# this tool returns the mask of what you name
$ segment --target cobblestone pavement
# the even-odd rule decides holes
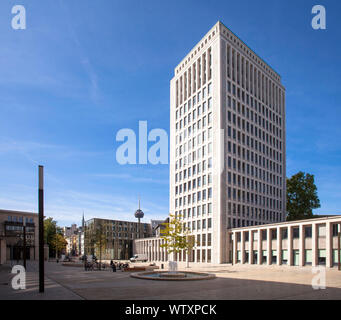
[[[156,281],[131,278],[130,273],[118,271],[114,273],[109,270],[101,271],[85,271],[80,267],[68,267],[49,261],[46,265],[46,289],[44,294],[38,294],[38,282],[37,263],[32,263],[28,266],[26,290],[12,290],[11,284],[10,266],[0,266],[0,299],[61,299],[65,300],[82,299],[107,299],[168,300],[196,299],[201,300],[210,299],[214,300],[237,299],[341,299],[341,272],[335,269],[326,270],[326,289],[315,290],[312,286],[313,280],[317,273],[313,273],[311,267],[263,266],[237,265],[224,265],[200,267],[180,268],[182,270],[202,271],[216,274],[216,279],[197,281]]]

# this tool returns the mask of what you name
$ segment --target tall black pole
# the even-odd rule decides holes
[[[26,232],[25,217],[23,217],[24,221],[23,222],[23,265],[26,271]]]
[[[39,292],[44,292],[44,197],[43,176],[44,166],[39,166],[39,191],[38,195],[39,217]]]
[[[337,243],[337,254],[339,258],[339,262],[338,267],[339,271],[341,271],[341,224],[339,224],[339,228]]]

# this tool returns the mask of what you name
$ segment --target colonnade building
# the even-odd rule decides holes
[[[335,216],[331,217],[325,217],[295,221],[236,228],[226,230],[227,244],[225,248],[228,258],[227,263],[238,264],[243,264],[305,266],[312,266],[323,265],[327,267],[332,267],[338,265],[341,254],[340,246],[341,216]],[[168,260],[182,262],[212,263],[212,259],[207,253],[212,244],[208,241],[195,246],[188,256],[186,251],[168,255],[165,249],[160,246],[165,242],[162,238],[158,237],[135,240],[135,252],[145,254],[148,258],[148,262],[167,262]]]

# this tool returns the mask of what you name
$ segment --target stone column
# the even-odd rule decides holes
[[[277,227],[277,264],[278,266],[282,264],[282,239],[281,228],[279,227]]]
[[[291,266],[293,265],[293,240],[292,227],[290,226],[288,226],[288,265]]]
[[[299,266],[304,266],[305,254],[305,240],[304,227],[301,223],[299,226]]]
[[[332,267],[333,263],[332,262],[333,255],[332,246],[332,227],[331,222],[327,221],[326,224],[326,267],[328,268]]]
[[[257,261],[258,259],[258,264],[261,264],[262,262],[262,231],[260,228],[258,231],[258,254]]]
[[[236,264],[237,262],[237,232],[233,232],[233,264]]]
[[[241,231],[241,247],[240,245],[241,251],[241,264],[243,264],[245,260],[245,250],[244,235],[244,231]]]
[[[312,259],[312,266],[316,266],[317,264],[318,253],[317,250],[318,245],[317,244],[317,225],[318,224],[314,223],[312,225]]]
[[[249,232],[249,259],[248,263],[251,264],[252,264],[253,250],[253,243],[252,230],[247,231]]]
[[[272,251],[271,240],[272,242],[271,235],[271,230],[269,227],[267,230],[267,265],[270,265],[271,263]]]

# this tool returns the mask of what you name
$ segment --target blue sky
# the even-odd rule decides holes
[[[114,154],[119,144],[115,140],[116,132],[122,128],[131,128],[137,131],[139,120],[148,120],[148,129],[161,128],[169,131],[169,84],[174,68],[186,54],[219,19],[279,73],[286,88],[287,116],[287,175],[290,176],[300,170],[314,174],[322,207],[314,213],[327,214],[341,213],[341,146],[340,121],[341,111],[339,101],[341,71],[340,58],[341,54],[340,27],[341,5],[340,1],[244,1],[161,1],[19,0],[1,0],[0,8],[0,208],[37,211],[37,164],[45,165],[46,215],[54,217],[61,226],[80,222],[83,210],[86,218],[97,217],[133,220],[139,193],[145,216],[144,221],[166,217],[168,213],[168,165],[117,165]],[[16,4],[25,5],[27,17],[27,29],[18,31],[11,29],[11,7]],[[327,30],[313,30],[311,26],[311,10],[314,4],[324,4],[327,14]]]

